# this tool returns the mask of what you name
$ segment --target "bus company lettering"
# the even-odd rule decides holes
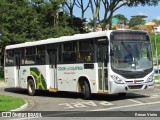
[[[74,67],[58,67],[58,71],[74,71],[83,70],[83,67],[81,66],[76,66]]]

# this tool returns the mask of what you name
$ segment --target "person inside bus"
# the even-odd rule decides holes
[[[132,58],[133,60],[131,53],[130,53],[126,56],[125,57],[125,62],[128,63],[132,62]]]
[[[125,63],[129,63],[132,62],[133,58],[131,45],[127,45],[127,48],[126,49],[128,54],[125,56]]]
[[[122,61],[122,56],[120,47],[116,46],[115,45],[114,51],[116,60],[115,58],[115,60],[116,62],[121,63]]]
[[[134,57],[134,58],[139,59],[139,52],[137,44],[136,44],[132,46],[134,47],[133,48],[132,53]]]

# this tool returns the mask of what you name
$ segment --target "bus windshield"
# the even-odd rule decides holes
[[[114,54],[111,58],[111,60],[112,68],[116,70],[127,71],[144,71],[144,70],[152,68],[152,59],[151,50],[151,46],[149,42],[150,41],[137,41],[139,40],[133,41],[125,41],[121,40],[119,41],[113,41],[113,50]]]

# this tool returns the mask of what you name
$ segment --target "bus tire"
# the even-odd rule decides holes
[[[28,87],[27,85],[28,93],[30,96],[34,96],[35,94],[35,85],[32,79],[29,79],[28,82]]]
[[[126,97],[126,94],[128,93],[118,93],[119,97]]]
[[[88,99],[92,96],[91,95],[90,87],[87,81],[83,81],[82,91],[83,95],[83,99],[87,100]]]

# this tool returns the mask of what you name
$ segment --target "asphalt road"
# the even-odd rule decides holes
[[[34,112],[41,112],[43,117],[75,117],[73,116],[80,117],[132,117],[138,115],[142,115],[143,112],[146,112],[143,114],[150,115],[150,117],[152,117],[156,118],[156,113],[159,117],[160,113],[155,111],[160,111],[160,88],[155,88],[154,90],[150,91],[140,91],[132,93],[128,93],[126,97],[123,98],[118,96],[117,94],[109,95],[92,95],[92,98],[89,100],[85,100],[81,99],[81,95],[76,93],[65,92],[61,92],[53,93],[46,91],[38,91],[36,96],[28,96],[27,91],[26,89],[12,88],[6,88],[2,87],[1,89],[0,87],[0,95],[16,96],[24,99],[28,101],[29,105],[27,109],[23,110],[23,112],[27,111]],[[134,111],[132,112],[127,112],[129,111]]]

